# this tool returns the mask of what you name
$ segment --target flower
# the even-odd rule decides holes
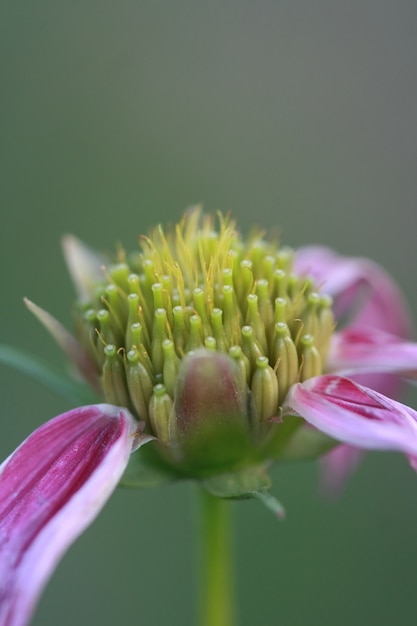
[[[140,484],[147,470],[155,478],[196,478],[210,493],[222,497],[258,497],[265,500],[270,482],[266,469],[274,461],[322,456],[339,482],[358,456],[357,448],[401,450],[417,469],[417,412],[396,400],[399,379],[417,376],[417,345],[409,340],[410,324],[403,297],[389,276],[377,265],[367,260],[343,258],[324,248],[305,248],[295,253],[256,231],[243,240],[230,219],[219,215],[217,222],[197,208],[186,213],[180,224],[166,231],[159,227],[141,239],[142,252],[129,255],[121,251],[115,263],[97,255],[71,236],[64,239],[64,252],[78,293],[74,337],[46,311],[26,300],[26,304],[50,332],[105,404],[77,408],[46,423],[31,435],[0,468],[0,626],[25,626],[41,591],[61,554],[96,516],[125,471],[124,482]],[[130,455],[145,443],[142,452]]]

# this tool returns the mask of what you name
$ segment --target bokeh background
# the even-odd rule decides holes
[[[0,1],[1,301],[0,339],[39,354],[63,371],[64,360],[47,335],[22,306],[21,296],[29,296],[71,326],[72,291],[60,253],[60,235],[71,231],[96,247],[113,250],[115,239],[130,248],[136,245],[137,235],[157,222],[177,219],[188,205],[202,201],[207,210],[232,211],[244,232],[255,222],[268,229],[279,227],[284,241],[295,246],[318,241],[348,254],[369,255],[387,267],[406,293],[417,319],[416,269],[417,143],[417,4],[411,0],[291,1],[270,0],[221,2],[104,0],[16,2]],[[318,492],[316,463],[275,467],[273,493],[285,503],[289,519],[280,525],[258,504],[250,502],[235,504],[239,625],[386,626],[415,624],[417,609],[417,477],[399,454],[369,454],[336,503],[322,498]],[[192,625],[194,621],[194,550],[195,494],[192,484],[147,491],[118,491],[98,520],[66,555],[42,598],[33,626],[85,624]],[[5,457],[39,423],[70,407],[67,402],[20,375],[1,366],[1,457]],[[417,394],[409,391],[407,399],[417,405]]]

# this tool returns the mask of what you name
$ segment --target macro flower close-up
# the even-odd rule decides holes
[[[207,569],[201,623],[207,626],[232,626],[233,601],[220,572],[229,571],[227,550],[215,541],[216,528],[224,523],[222,505],[229,499],[257,499],[281,519],[286,515],[283,507],[270,492],[270,467],[289,461],[320,459],[322,489],[332,494],[339,493],[365,450],[401,451],[417,470],[417,411],[400,401],[403,385],[417,376],[417,344],[412,339],[412,324],[403,295],[387,272],[371,260],[341,256],[330,249],[314,246],[292,250],[256,227],[244,237],[230,216],[205,214],[199,206],[189,209],[178,224],[157,228],[140,236],[138,249],[128,253],[120,247],[114,256],[94,251],[71,235],[63,239],[64,256],[76,290],[73,332],[68,330],[49,312],[25,298],[25,304],[57,342],[74,368],[74,388],[88,384],[96,403],[79,406],[42,424],[0,466],[0,626],[26,626],[30,621],[41,593],[62,554],[96,517],[118,484],[133,488],[185,480],[197,482],[208,518],[206,539],[212,561]],[[3,360],[19,368],[14,353],[3,346]]]

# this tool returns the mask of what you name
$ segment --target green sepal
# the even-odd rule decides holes
[[[0,343],[0,363],[9,366],[26,375],[74,404],[83,405],[97,402],[96,396],[82,383],[78,383],[63,375],[56,373],[53,368],[38,358],[17,348]]]
[[[317,458],[328,452],[341,443],[331,437],[307,424],[295,416],[284,416],[284,422],[294,420],[300,425],[294,429],[279,452],[274,458],[278,460],[312,460]]]
[[[279,519],[285,519],[285,510],[281,503],[272,495],[268,491],[271,485],[271,480],[266,470],[263,466],[257,466],[244,469],[234,473],[218,475],[202,481],[202,486],[212,495],[220,498],[233,499],[256,499],[266,506]]]
[[[273,419],[269,420],[270,430],[268,439],[263,448],[263,454],[265,457],[275,461],[288,461],[311,460],[321,456],[336,446],[339,442],[318,430],[305,423],[301,417],[294,415],[285,414],[274,424]]]
[[[160,461],[156,456],[151,443],[144,448],[133,453],[130,457],[128,465],[119,483],[119,487],[130,488],[150,488],[160,486],[178,479],[178,474],[172,471]]]
[[[231,473],[216,475],[202,481],[202,486],[212,495],[222,498],[245,499],[256,497],[256,493],[264,493],[271,487],[271,480],[267,472],[263,466],[256,466],[247,468]]]
[[[285,519],[286,515],[285,510],[283,506],[271,493],[258,491],[253,494],[253,497],[260,501],[263,504],[280,520]]]

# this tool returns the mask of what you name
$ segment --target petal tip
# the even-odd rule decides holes
[[[63,253],[70,275],[79,297],[83,300],[88,300],[94,290],[96,284],[103,279],[103,272],[104,258],[89,247],[76,237],[70,234],[66,234],[62,238],[61,242]]]

